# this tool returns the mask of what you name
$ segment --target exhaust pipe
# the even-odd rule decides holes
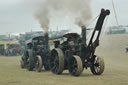
[[[82,34],[81,32],[82,36],[82,40],[85,45],[86,43],[86,26],[82,26],[81,29],[82,27]]]
[[[48,51],[49,48],[49,44],[48,46],[49,41],[48,43],[49,39],[48,33],[45,33],[44,38],[45,36],[45,47]]]

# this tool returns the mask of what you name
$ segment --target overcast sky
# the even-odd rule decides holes
[[[31,31],[31,29],[34,31],[43,30],[40,27],[40,26],[38,22],[34,17],[32,11],[31,9],[30,11],[30,8],[31,6],[24,5],[26,4],[23,4],[27,2],[24,2],[28,0],[0,0],[0,34],[14,33],[18,33],[23,32]],[[93,17],[96,17],[99,13],[101,8],[107,8],[111,10],[111,14],[109,18],[108,23],[107,25],[109,26],[116,25],[115,18],[113,12],[112,5],[112,1],[110,0],[92,0],[91,6],[93,15]],[[118,20],[120,25],[128,25],[128,10],[127,12],[128,4],[128,0],[114,0],[115,4],[116,12],[117,12]]]

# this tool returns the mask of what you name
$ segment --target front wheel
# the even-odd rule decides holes
[[[36,59],[37,57],[35,65],[35,69],[37,72],[41,72],[43,66],[42,65],[43,61],[42,63],[42,59],[41,56],[37,55]]]
[[[68,68],[70,73],[72,73],[70,74],[74,76],[78,76],[82,73],[83,69],[83,66],[81,58],[78,56],[74,55],[74,57],[73,55],[69,62]]]
[[[104,71],[105,65],[104,67],[104,62],[103,58],[99,57],[95,57],[94,63],[93,64],[90,68],[92,73],[95,75],[101,75]]]

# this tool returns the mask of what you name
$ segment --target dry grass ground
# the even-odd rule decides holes
[[[50,72],[43,72],[39,73],[35,72],[30,72],[25,69],[21,69],[19,64],[20,58],[19,56],[15,57],[8,57],[0,56],[0,85],[128,85],[128,54],[125,53],[125,45],[128,44],[128,35],[108,35],[110,36],[105,36],[104,39],[102,39],[100,47],[97,50],[96,54],[97,54],[100,56],[104,57],[106,67],[103,75],[99,76],[92,75],[89,69],[84,71],[82,75],[78,77],[74,77],[70,75],[69,75],[68,71],[63,71],[65,72],[61,75],[55,75]]]

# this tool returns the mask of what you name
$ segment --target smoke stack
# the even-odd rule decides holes
[[[49,45],[48,44],[49,38],[48,33],[45,33],[44,38],[45,36],[45,45],[46,49],[49,49]]]
[[[82,34],[81,32],[82,36],[82,40],[85,45],[86,43],[86,27],[85,26],[81,26],[82,30]]]

